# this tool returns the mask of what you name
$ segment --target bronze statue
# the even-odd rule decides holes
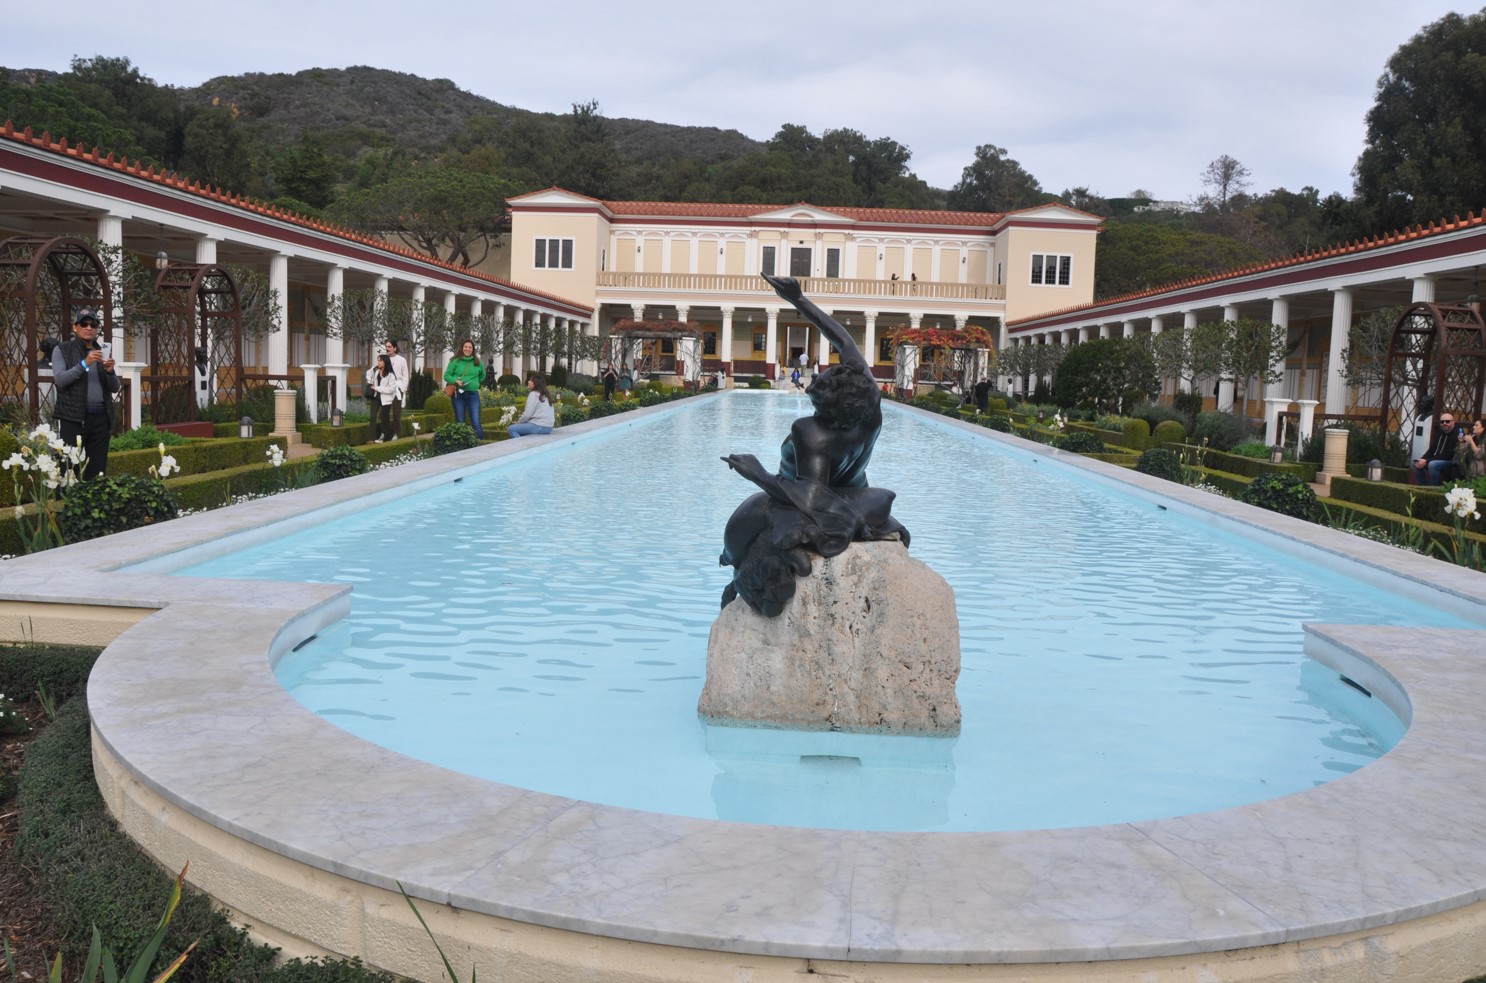
[[[810,550],[827,557],[841,554],[853,542],[899,537],[906,546],[909,532],[889,514],[895,493],[867,485],[866,469],[882,424],[881,393],[868,363],[844,327],[804,297],[796,279],[764,275],[766,280],[837,347],[841,361],[816,375],[807,391],[815,414],[795,420],[783,444],[778,475],[769,474],[753,455],[730,455],[723,460],[762,489],[739,505],[726,526],[720,564],[734,566],[734,579],[723,592],[723,607],[739,596],[765,617],[778,616],[795,591],[795,579],[811,573]]]

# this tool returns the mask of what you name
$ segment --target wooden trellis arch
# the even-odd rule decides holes
[[[1433,395],[1436,411],[1446,410],[1471,417],[1480,416],[1486,388],[1486,325],[1476,307],[1463,305],[1442,305],[1419,302],[1403,310],[1391,334],[1380,404],[1380,420],[1384,431],[1396,430],[1418,416],[1419,403],[1425,395]]]
[[[113,342],[112,297],[109,274],[92,246],[78,238],[17,236],[0,241],[0,413],[6,418],[19,418],[38,423],[43,406],[50,402],[50,368],[38,364],[40,342],[47,337],[63,340],[70,338],[74,311],[85,307],[96,310],[101,321],[100,341]]]
[[[159,302],[158,316],[150,333],[149,372],[143,380],[149,388],[152,420],[155,424],[189,422],[198,419],[199,386],[204,379],[208,397],[218,403],[231,403],[237,416],[245,391],[241,298],[235,281],[227,269],[211,264],[170,264],[157,275],[154,286]],[[204,372],[198,372],[198,353],[204,356]]]

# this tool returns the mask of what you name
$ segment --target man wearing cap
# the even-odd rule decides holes
[[[105,473],[113,422],[113,395],[120,390],[120,381],[114,371],[115,362],[98,342],[99,320],[94,310],[84,308],[76,314],[73,326],[73,338],[56,346],[51,355],[56,395],[53,415],[59,426],[61,439],[68,445],[76,445],[80,437],[86,457],[82,478],[89,479]]]

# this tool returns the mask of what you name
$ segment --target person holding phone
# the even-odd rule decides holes
[[[105,473],[114,419],[113,397],[120,389],[110,345],[98,343],[99,320],[95,310],[84,308],[76,314],[73,324],[73,338],[56,346],[52,353],[52,365],[56,394],[53,416],[59,426],[61,440],[71,446],[81,442],[86,458],[81,478],[88,480]]]
[[[1470,478],[1486,476],[1486,420],[1477,419],[1469,427],[1461,431],[1460,444],[1460,452],[1466,466],[1466,475]]]

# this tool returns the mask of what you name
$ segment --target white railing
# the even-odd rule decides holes
[[[817,297],[888,298],[948,300],[1005,301],[1005,285],[928,281],[860,279],[810,277],[800,279],[806,296]],[[605,272],[598,274],[597,287],[603,289],[655,290],[676,293],[753,294],[772,296],[773,292],[760,277],[743,275],[630,272]]]

